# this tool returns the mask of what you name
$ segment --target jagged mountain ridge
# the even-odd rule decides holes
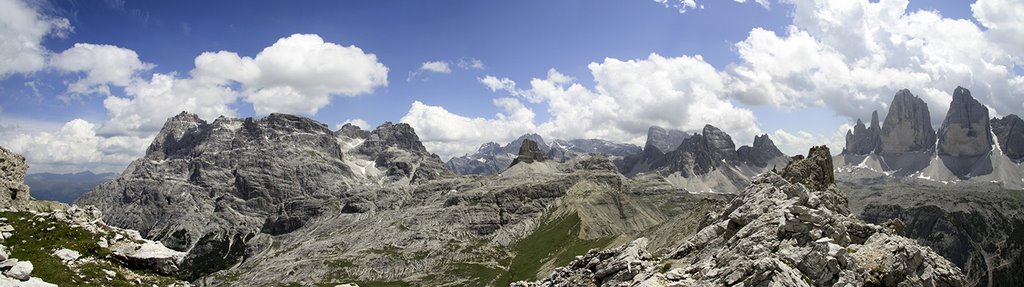
[[[767,135],[756,135],[752,146],[745,145],[737,148],[730,135],[711,125],[705,125],[700,133],[695,133],[687,137],[672,151],[662,154],[660,150],[652,144],[644,145],[651,148],[644,150],[641,154],[628,157],[616,163],[621,172],[629,176],[662,178],[676,186],[691,192],[736,193],[748,184],[752,177],[778,165],[784,165],[789,159],[775,145]]]
[[[538,144],[538,148],[548,158],[559,162],[563,162],[589,154],[599,154],[614,157],[622,157],[639,152],[640,148],[634,145],[618,143],[599,139],[578,139],[568,140],[556,139],[548,143],[540,135],[533,133],[525,134],[503,146],[494,142],[484,143],[475,153],[451,158],[444,164],[448,169],[457,174],[464,175],[492,175],[497,174],[509,167],[519,151],[523,141],[528,139]]]
[[[323,124],[306,118],[275,113],[261,119],[237,119],[221,117],[210,124],[193,114],[184,112],[169,119],[141,159],[134,161],[118,178],[100,185],[75,202],[81,205],[95,205],[104,211],[104,219],[115,225],[139,230],[145,237],[160,241],[172,248],[186,252],[184,278],[196,278],[235,264],[253,247],[269,242],[269,235],[289,233],[334,204],[330,199],[347,196],[345,192],[361,185],[406,184],[451,176],[437,156],[427,152],[409,125],[386,123],[366,134],[350,127],[339,130],[337,135]]]

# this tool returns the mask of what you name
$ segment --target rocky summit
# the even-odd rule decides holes
[[[517,156],[509,166],[513,166],[519,163],[525,163],[527,164],[537,162],[542,162],[546,160],[546,156],[540,149],[535,141],[526,139],[522,142]]]
[[[962,87],[956,87],[947,114],[938,133],[938,154],[957,157],[972,157],[986,155],[992,148],[993,143],[988,108],[983,105],[970,95],[970,91]]]
[[[880,154],[887,155],[918,151],[933,151],[936,140],[936,133],[932,127],[930,114],[926,103],[920,98],[914,95],[906,88],[896,93],[880,131],[880,138],[881,144],[878,150]]]
[[[872,112],[871,124],[869,127],[865,127],[864,123],[859,119],[857,121],[853,129],[847,132],[846,137],[846,146],[842,154],[866,155],[874,152],[879,149],[881,141],[880,140],[881,127],[879,123],[878,112]]]
[[[965,286],[967,282],[960,269],[928,248],[898,234],[902,223],[897,221],[881,225],[868,224],[851,216],[848,210],[846,197],[833,183],[831,156],[826,147],[815,147],[806,158],[798,157],[779,173],[769,172],[759,176],[720,213],[709,215],[702,228],[682,244],[664,252],[653,253],[648,250],[648,239],[642,238],[614,249],[592,251],[555,270],[549,277],[535,282],[518,282],[516,286]]]

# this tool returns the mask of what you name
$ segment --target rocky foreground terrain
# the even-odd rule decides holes
[[[648,239],[640,238],[620,247],[607,250],[594,250],[555,270],[553,274],[542,280],[534,282],[516,282],[514,286],[864,286],[964,286],[968,283],[960,269],[930,249],[898,234],[903,230],[903,222],[893,221],[877,225],[866,223],[853,217],[848,210],[846,196],[835,187],[831,155],[826,147],[812,148],[807,158],[799,157],[780,171],[761,174],[719,213],[712,214],[696,233],[680,245],[666,251],[651,252]]]
[[[94,208],[80,208],[56,202],[39,201],[32,198],[24,180],[25,172],[28,168],[23,157],[0,147],[0,186],[1,198],[8,199],[0,204],[0,286],[185,286],[190,284],[169,275],[178,271],[181,260],[185,254],[165,247],[160,243],[144,239],[138,232],[110,226],[103,222],[101,212]]]

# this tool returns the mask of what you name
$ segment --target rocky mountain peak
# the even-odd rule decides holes
[[[754,141],[752,146],[744,145],[737,149],[737,155],[740,161],[760,167],[765,167],[770,160],[784,155],[777,147],[767,134],[755,136]]]
[[[513,160],[510,166],[514,166],[518,163],[525,163],[542,162],[547,159],[545,153],[541,151],[537,143],[537,142],[527,138],[522,140],[519,152],[517,158]]]
[[[369,137],[370,133],[369,131],[366,131],[357,126],[350,123],[346,123],[336,131],[335,130],[335,135],[340,136],[347,137],[345,138],[365,139]]]
[[[674,150],[690,135],[682,131],[671,129],[667,129],[656,126],[651,126],[648,131],[644,151],[648,151],[652,149],[656,149],[661,153],[667,153]]]
[[[920,151],[933,151],[936,140],[936,134],[931,124],[931,120],[927,104],[921,99],[913,94],[906,88],[896,93],[881,129],[879,153],[883,155],[889,155]]]
[[[285,133],[305,133],[328,134],[334,134],[327,126],[327,125],[308,118],[294,115],[277,113],[273,113],[262,119],[262,121],[271,129]]]
[[[0,147],[0,191],[4,192],[0,196],[0,207],[8,208],[24,204],[30,199],[29,194],[29,188],[24,182],[24,180],[28,166],[23,156]]]
[[[423,145],[415,131],[411,126],[405,123],[394,124],[390,122],[385,122],[369,133],[366,141],[362,144],[361,148],[368,154],[374,154],[391,147],[396,147],[403,150],[425,154],[429,153]]]
[[[985,155],[991,150],[992,144],[990,120],[987,107],[972,97],[968,89],[961,87],[956,87],[947,114],[938,134],[938,154],[947,156],[970,157]]]
[[[517,154],[521,149],[522,144],[525,140],[529,140],[534,142],[542,152],[546,152],[550,150],[550,147],[540,135],[535,133],[529,133],[521,136],[515,140],[503,147],[505,153],[512,154]]]
[[[1019,161],[1024,160],[1024,120],[1013,113],[1000,119],[994,117],[991,121],[992,129],[997,138],[999,146],[1004,154],[1014,161]]]
[[[794,156],[790,162],[779,174],[788,181],[792,183],[801,183],[813,190],[824,190],[835,186],[835,179],[832,156],[827,146],[819,146],[811,147],[807,157],[800,155]]]
[[[704,138],[704,142],[708,150],[716,156],[717,158],[726,160],[728,162],[732,162],[737,160],[736,147],[730,135],[718,128],[707,123],[702,130],[702,134]]]
[[[148,157],[157,160],[163,159],[166,155],[173,152],[190,132],[194,132],[208,123],[197,116],[198,115],[182,111],[182,112],[168,119],[158,133],[151,145],[147,148],[146,155]]]
[[[846,138],[846,146],[844,150],[844,154],[865,155],[874,152],[880,147],[880,129],[877,111],[872,112],[871,127],[866,127],[862,121],[858,119],[852,131],[848,131]]]

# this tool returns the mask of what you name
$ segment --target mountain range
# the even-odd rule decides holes
[[[140,241],[161,248],[159,260],[119,259],[131,270],[147,270],[202,286],[335,285],[381,286],[654,286],[757,285],[809,286],[860,285],[899,286],[1009,286],[1023,284],[1024,192],[1004,180],[1022,172],[1019,164],[1024,125],[1015,115],[992,119],[966,89],[957,88],[943,125],[935,132],[925,103],[906,89],[897,93],[884,120],[874,113],[869,126],[859,121],[847,135],[846,149],[834,157],[826,147],[813,147],[807,155],[785,156],[767,135],[756,135],[751,145],[737,146],[730,135],[710,124],[693,133],[651,126],[644,147],[591,139],[546,141],[538,134],[527,134],[507,144],[487,143],[473,154],[453,158],[446,163],[426,149],[411,125],[387,122],[369,131],[347,123],[335,131],[309,118],[277,113],[261,118],[218,118],[210,123],[186,111],[169,119],[143,155],[121,173],[76,199],[74,207],[33,199],[24,183],[24,164],[12,159],[0,162],[9,196],[0,196],[0,205],[16,208],[58,210],[84,220],[131,230]]]

